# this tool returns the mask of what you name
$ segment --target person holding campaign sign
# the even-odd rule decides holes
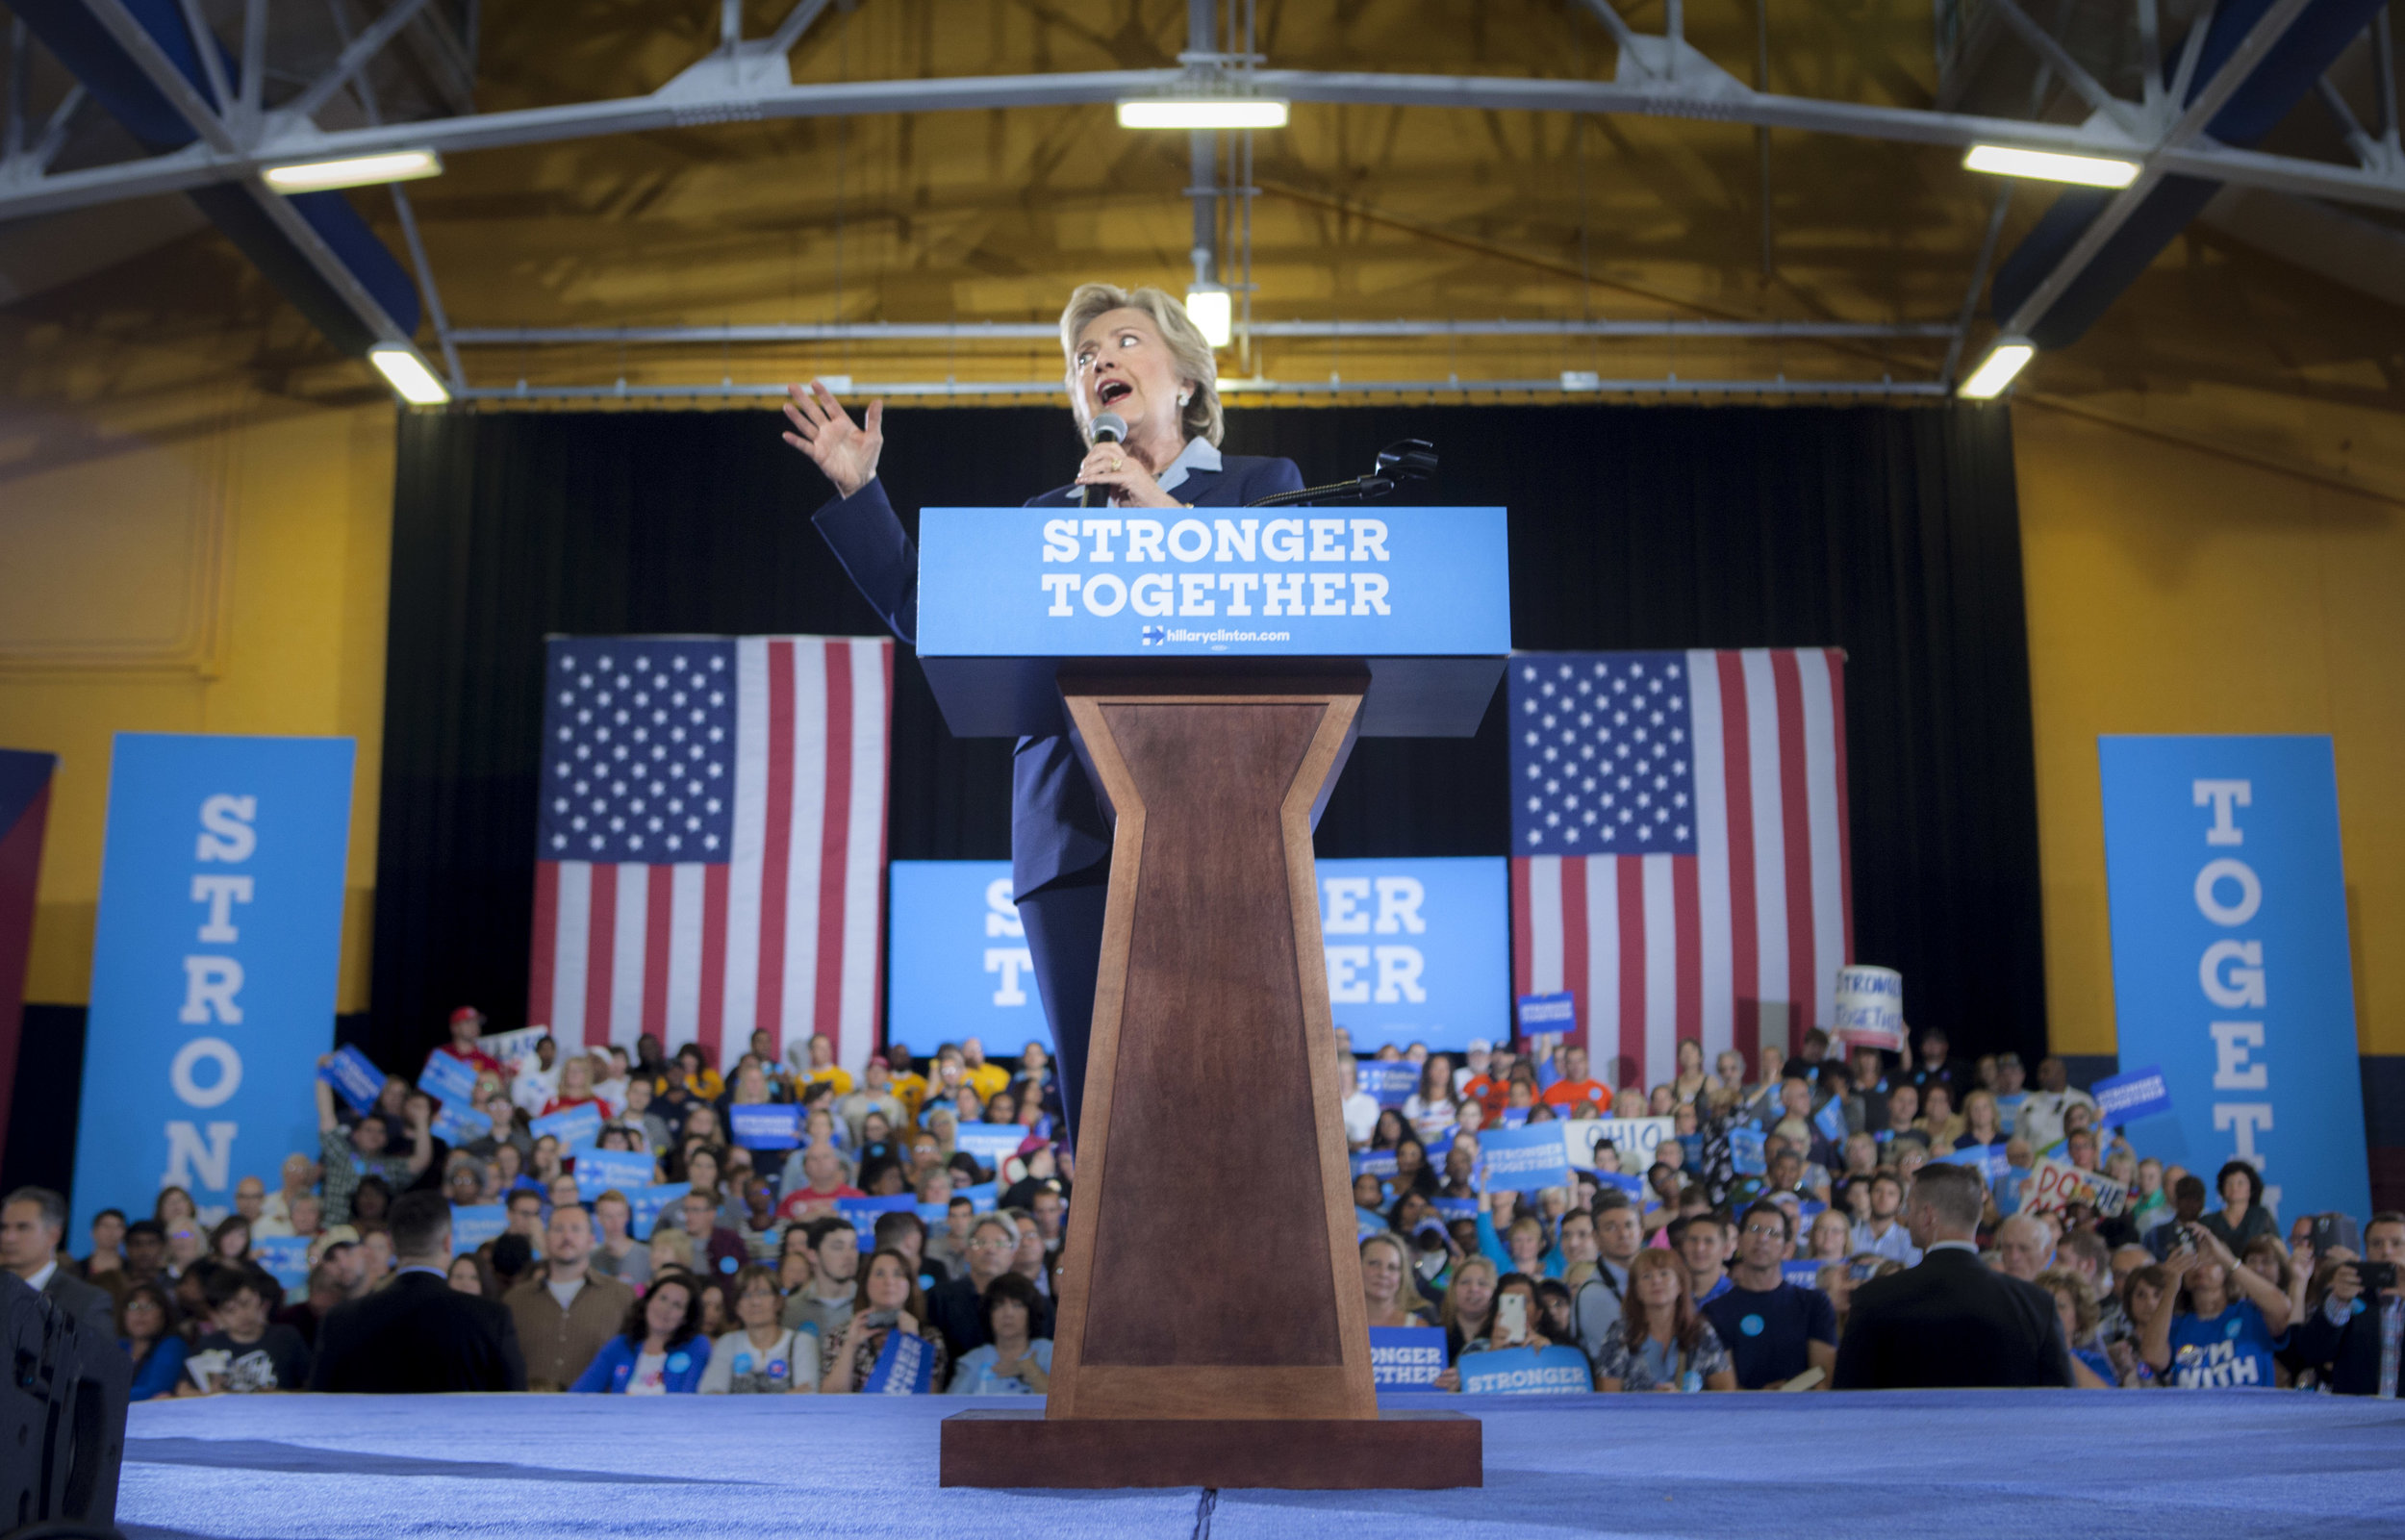
[[[409,1146],[405,1151],[392,1149],[394,1126],[382,1115],[369,1111],[346,1129],[337,1114],[334,1086],[322,1077],[316,1084],[326,1224],[350,1224],[352,1199],[362,1180],[371,1175],[383,1177],[392,1190],[407,1190],[432,1164],[430,1119],[414,1119],[408,1128]],[[321,1073],[333,1065],[338,1055],[329,1053],[317,1060]]]
[[[841,1335],[825,1343],[821,1388],[827,1393],[926,1394],[935,1385],[949,1383],[950,1355],[942,1332],[927,1323],[927,1306],[910,1261],[899,1251],[880,1249],[861,1271],[851,1318]]]
[[[1595,1365],[1596,1388],[1604,1392],[1734,1390],[1737,1384],[1731,1359],[1712,1325],[1697,1309],[1690,1293],[1686,1267],[1668,1250],[1647,1250],[1633,1261],[1620,1328],[1608,1334]]]
[[[1086,284],[1073,291],[1060,321],[1072,412],[1080,434],[1092,444],[1072,484],[1030,499],[1029,506],[1077,506],[1099,490],[1117,507],[1236,506],[1304,486],[1292,461],[1221,455],[1223,426],[1213,348],[1177,300],[1162,290]],[[1098,971],[1112,834],[1085,771],[1065,737],[1024,739],[1013,755],[1013,891],[1063,1081],[1063,1110],[1073,1133],[1079,1116]],[[883,445],[881,400],[856,424],[823,384],[789,388],[787,442],[812,459],[839,494],[813,518],[864,595],[904,642],[917,638],[918,553],[876,477]],[[1106,543],[1122,534],[1123,519],[1097,518],[1070,538]],[[1099,437],[1095,424],[1107,415],[1116,438]]]

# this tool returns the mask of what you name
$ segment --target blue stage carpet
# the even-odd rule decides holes
[[[2277,1392],[1976,1392],[1488,1399],[1398,1396],[1391,1403],[1466,1409],[1485,1423],[1486,1487],[1440,1493],[1222,1492],[1211,1519],[1211,1540],[1304,1535],[1316,1540],[1458,1540],[1528,1532],[1774,1540],[1964,1537],[2339,1537],[2405,1535],[2405,1405]],[[1199,1492],[1071,1493],[947,1491],[936,1485],[937,1424],[949,1411],[1002,1402],[938,1399],[481,1397],[399,1399],[260,1395],[144,1404],[133,1409],[119,1516],[128,1536],[286,1540],[459,1536],[818,1536],[1139,1540],[1195,1534]]]

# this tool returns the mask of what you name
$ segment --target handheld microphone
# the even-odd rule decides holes
[[[1124,443],[1127,431],[1126,420],[1114,413],[1105,412],[1097,415],[1091,421],[1090,429],[1093,440],[1097,444],[1105,442]],[[1092,499],[1095,489],[1090,484],[1080,488],[1080,507],[1093,507]]]

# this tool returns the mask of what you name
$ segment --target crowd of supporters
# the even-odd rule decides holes
[[[335,1310],[420,1272],[506,1309],[526,1389],[619,1394],[931,1392],[1042,1395],[1051,1375],[1053,1291],[1074,1178],[1054,1074],[1039,1045],[1006,1068],[971,1040],[923,1059],[873,1057],[856,1081],[816,1038],[780,1064],[763,1033],[723,1076],[692,1044],[667,1054],[657,1041],[565,1055],[547,1036],[510,1065],[486,1049],[481,1016],[462,1010],[442,1054],[471,1073],[479,1136],[446,1146],[437,1097],[396,1074],[357,1112],[319,1084],[320,1149],[239,1181],[232,1212],[206,1215],[176,1186],[135,1212],[103,1210],[76,1256],[55,1194],[22,1189],[0,1207],[0,1263],[40,1288],[62,1272],[104,1291],[135,1370],[135,1399],[330,1387],[320,1330]],[[2206,1178],[2136,1150],[2050,1058],[2030,1086],[2012,1053],[1963,1062],[1932,1031],[1917,1051],[1838,1054],[1814,1031],[1793,1060],[1765,1046],[1755,1063],[1684,1043],[1673,1081],[1615,1090],[1592,1077],[1583,1050],[1540,1040],[1529,1053],[1474,1043],[1462,1062],[1416,1047],[1373,1056],[1413,1063],[1408,1098],[1347,1097],[1369,1325],[1442,1329],[1445,1390],[1461,1387],[1466,1359],[1506,1349],[1576,1349],[1596,1391],[1807,1389],[1829,1383],[1856,1288],[1921,1261],[1902,1213],[1917,1173],[1936,1161],[1972,1172],[1985,1199],[1975,1241],[1985,1265],[2053,1296],[2074,1384],[2097,1388],[2290,1387],[2394,1396],[2405,1215],[2275,1217],[2256,1169],[2234,1161]],[[1481,1131],[1555,1120],[1623,1119],[1566,1185],[1512,1193],[1484,1179]],[[650,1157],[651,1184],[594,1192],[539,1120],[591,1106],[602,1120],[593,1149]],[[756,1150],[729,1138],[739,1107],[794,1105],[797,1148]],[[2050,1162],[2101,1179],[2030,1211],[2021,1191]],[[451,1249],[449,1215],[502,1213],[500,1233]],[[268,1250],[306,1266],[281,1282],[261,1262]]]

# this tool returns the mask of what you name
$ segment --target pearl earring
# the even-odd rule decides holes
[[[1177,403],[1180,409],[1184,408],[1191,398],[1191,392],[1181,392],[1177,397]]]

